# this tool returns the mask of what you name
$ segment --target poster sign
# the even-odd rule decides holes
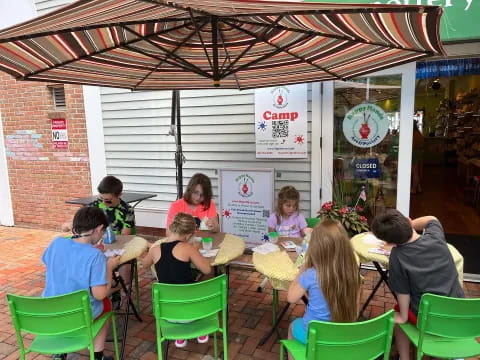
[[[65,118],[52,118],[51,121],[52,121],[51,125],[52,133],[52,139],[55,149],[68,149],[68,141],[67,124]]]
[[[221,222],[221,231],[236,235],[244,239],[248,248],[254,247],[268,239],[268,231],[267,220],[273,208],[274,200],[274,169],[219,169],[219,181]]]
[[[480,75],[480,58],[465,58],[461,59],[457,59],[433,61],[421,62],[417,62],[416,67],[416,78],[418,79],[435,78],[453,76]]]
[[[363,179],[368,178],[379,178],[381,174],[380,164],[378,158],[363,158],[359,159],[355,159],[354,164],[354,177]]]
[[[389,121],[383,109],[375,104],[364,103],[355,106],[349,111],[347,113],[343,121],[343,132],[347,140],[356,147],[365,148],[372,147],[380,143],[385,137],[388,131]]]
[[[297,84],[299,85],[281,86],[258,89],[255,90],[255,123],[256,145],[256,158],[307,158],[307,84]]]

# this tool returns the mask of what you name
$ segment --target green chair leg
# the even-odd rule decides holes
[[[116,360],[120,360],[119,355],[118,340],[117,335],[117,331],[115,317],[114,313],[112,313],[112,317],[111,324],[113,333],[114,343],[115,358]]]
[[[278,299],[278,290],[274,289],[272,295],[273,295],[272,304],[272,325],[275,324],[276,318],[276,312],[278,305],[279,300]]]
[[[217,334],[218,333],[214,332],[214,358],[217,359],[218,359],[218,347],[217,338]]]

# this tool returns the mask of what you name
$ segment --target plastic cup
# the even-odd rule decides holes
[[[212,249],[213,243],[213,239],[210,237],[204,237],[206,238],[202,238],[202,246],[203,250],[208,251]]]
[[[115,235],[111,227],[107,227],[105,231],[105,233],[103,239],[104,244],[112,244],[115,240]]]
[[[278,233],[276,232],[270,232],[269,235],[269,241],[274,244],[276,244],[278,241]]]

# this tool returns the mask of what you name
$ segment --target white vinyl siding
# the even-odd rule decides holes
[[[195,172],[202,172],[211,177],[215,199],[218,205],[218,191],[217,168],[275,168],[275,193],[284,185],[293,185],[301,192],[301,210],[306,215],[310,213],[310,159],[255,159],[254,91],[220,90],[191,91],[180,91],[183,153],[187,160],[184,166],[184,187]],[[148,209],[167,210],[170,203],[176,199],[175,165],[174,161],[175,143],[173,137],[167,135],[170,129],[171,107],[171,91],[134,92],[119,89],[101,88],[101,96],[107,168],[107,173],[119,177],[124,182],[126,191],[145,191],[157,193],[157,197],[140,203],[139,208]],[[311,133],[311,92],[309,87],[309,137],[309,145],[308,150],[310,155]]]
[[[74,0],[34,0],[35,2],[35,6],[37,10],[37,15],[40,16],[50,12],[58,9],[64,6],[74,2]]]

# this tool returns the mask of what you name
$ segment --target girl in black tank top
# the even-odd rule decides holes
[[[208,260],[201,255],[196,247],[187,242],[194,235],[196,227],[195,220],[190,214],[182,213],[178,213],[174,218],[169,228],[170,232],[165,242],[151,247],[147,256],[142,259],[143,266],[147,268],[154,265],[157,276],[158,282],[173,284],[186,284],[194,282],[193,275],[191,271],[191,263],[203,273],[208,274],[211,270]],[[187,341],[183,339],[177,339],[174,344],[178,347],[186,347]],[[198,343],[204,343],[208,341],[208,334],[197,338]]]

